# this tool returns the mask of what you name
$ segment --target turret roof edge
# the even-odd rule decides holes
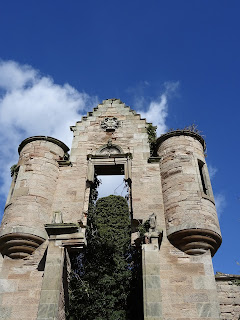
[[[63,142],[55,138],[47,136],[32,136],[23,140],[20,144],[18,148],[19,155],[24,146],[31,142],[38,140],[43,140],[54,143],[55,144],[62,148],[64,152],[68,152],[69,150],[68,146],[63,143]]]
[[[204,139],[202,136],[195,132],[194,131],[186,130],[182,129],[184,130],[174,130],[161,135],[158,139],[157,137],[156,143],[157,149],[161,143],[171,137],[183,135],[190,136],[194,138],[200,142],[202,144],[204,152],[206,149],[206,144]]]

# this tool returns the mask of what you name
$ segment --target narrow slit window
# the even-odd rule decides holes
[[[201,180],[203,192],[207,195],[208,195],[208,190],[206,180],[205,178],[204,167],[205,164],[202,161],[198,160],[199,171],[200,173]]]

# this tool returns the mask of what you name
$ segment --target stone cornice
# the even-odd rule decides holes
[[[236,280],[240,280],[240,275],[226,274],[219,272],[217,272],[215,276],[216,281],[221,281],[219,280],[223,281]]]
[[[55,144],[62,148],[64,152],[68,152],[69,150],[69,148],[61,141],[55,138],[47,136],[34,136],[27,138],[21,142],[18,149],[18,151],[19,155],[24,146],[31,142],[39,140],[43,140],[54,143]]]
[[[188,130],[177,130],[173,131],[163,134],[157,139],[156,143],[156,147],[158,148],[162,142],[163,142],[169,138],[177,136],[185,135],[186,136],[190,136],[194,138],[199,141],[202,145],[204,150],[206,149],[206,145],[205,141],[202,136],[195,132]]]

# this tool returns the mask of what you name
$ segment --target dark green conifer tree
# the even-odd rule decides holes
[[[127,310],[127,303],[130,291],[131,273],[129,266],[128,257],[130,254],[130,224],[129,211],[127,202],[122,196],[110,196],[99,199],[94,206],[94,199],[90,201],[88,221],[87,239],[88,243],[84,257],[77,264],[85,267],[79,268],[80,272],[73,271],[71,275],[70,288],[70,297],[69,320],[124,320],[128,319]]]

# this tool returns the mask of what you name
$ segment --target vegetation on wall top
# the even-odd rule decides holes
[[[179,128],[173,129],[175,128],[171,128],[166,132],[168,133],[176,131],[180,131],[193,132],[199,135],[203,138],[204,138],[204,134],[203,136],[202,131],[199,130],[197,125],[193,123],[193,124],[190,125],[183,128]]]
[[[148,140],[150,148],[150,156],[156,156],[156,142],[157,136],[156,129],[157,131],[157,126],[153,126],[150,122],[147,127]]]
[[[152,157],[156,157],[157,155],[157,136],[156,129],[157,131],[157,126],[153,126],[150,122],[147,127],[148,140],[150,148],[150,156]],[[176,132],[174,131],[192,132],[196,133],[204,139],[204,134],[203,136],[202,131],[199,130],[197,125],[193,123],[193,124],[190,125],[183,128],[170,128],[167,132],[167,133]]]
[[[18,169],[17,164],[15,164],[11,166],[10,169],[11,177],[13,177],[15,173],[15,172],[19,171],[16,169]]]

